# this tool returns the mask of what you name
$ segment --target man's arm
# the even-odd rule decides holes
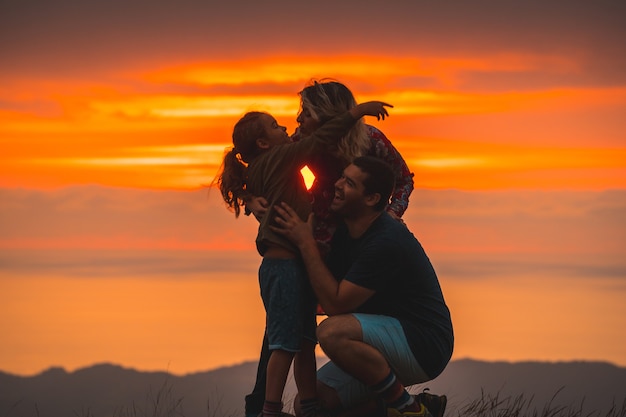
[[[373,295],[374,291],[345,280],[337,281],[325,264],[320,254],[318,247],[311,230],[312,214],[308,223],[303,222],[293,210],[293,209],[284,203],[279,206],[274,206],[279,216],[275,219],[280,227],[270,226],[272,230],[285,236],[299,248],[304,263],[313,289],[321,306],[329,316],[347,313],[353,311]]]

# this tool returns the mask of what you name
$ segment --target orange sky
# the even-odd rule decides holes
[[[297,92],[308,78],[301,64],[291,65],[292,58],[271,56],[264,59],[223,63],[197,63],[184,67],[166,68],[128,74],[124,83],[106,80],[75,83],[70,80],[21,80],[3,93],[10,106],[0,114],[4,147],[0,185],[7,187],[52,187],[78,183],[157,188],[196,188],[210,181],[218,168],[223,150],[229,143],[230,128],[239,116],[251,108],[270,111],[293,132],[298,108]],[[412,166],[419,168],[418,185],[431,188],[485,189],[502,188],[573,188],[592,189],[623,188],[626,183],[624,133],[625,123],[616,113],[626,107],[626,87],[563,87],[524,91],[466,91],[447,88],[438,90],[399,85],[389,89],[387,80],[412,76],[419,59],[398,59],[384,56],[348,57],[326,68],[327,75],[335,75],[348,85],[367,83],[366,93],[355,92],[359,100],[381,99],[393,103],[392,117],[380,125]],[[436,62],[426,66],[422,74],[445,84],[447,79],[474,69],[488,70],[535,71],[544,63],[540,57],[491,56],[480,59]],[[177,83],[178,87],[205,88],[207,93],[184,94],[165,91],[170,83]],[[616,116],[608,124],[595,127],[589,122],[595,117],[604,120],[613,112]],[[240,92],[239,84],[259,86],[262,91]],[[372,59],[383,64],[362,73]],[[143,83],[145,88],[128,89],[127,83]],[[252,75],[236,68],[259,68]],[[315,63],[323,57],[304,57]],[[433,125],[445,125],[442,129],[433,131]],[[216,86],[221,88],[216,94],[209,90]]]
[[[297,93],[311,78],[333,77],[351,87],[359,101],[380,99],[395,105],[386,121],[367,120],[385,131],[415,173],[415,189],[406,218],[434,261],[457,317],[458,355],[489,359],[603,359],[626,365],[625,341],[613,335],[613,325],[623,328],[626,312],[617,300],[626,296],[623,253],[626,246],[626,74],[624,6],[620,1],[595,6],[579,0],[564,8],[538,1],[510,4],[450,2],[445,5],[406,1],[380,8],[351,0],[338,4],[325,0],[313,9],[283,0],[268,5],[249,2],[243,7],[183,2],[175,8],[165,1],[154,1],[150,9],[116,0],[103,5],[63,0],[58,8],[42,1],[38,7],[7,3],[0,14],[0,240],[0,284],[5,300],[0,308],[0,331],[13,341],[0,348],[0,369],[30,374],[55,363],[72,368],[98,361],[112,361],[147,369],[164,369],[167,357],[174,357],[172,369],[183,372],[255,358],[261,323],[254,275],[258,258],[253,249],[254,224],[231,215],[201,187],[213,180],[236,118],[252,108],[269,111],[293,133],[299,103]],[[218,322],[219,313],[196,299],[182,315],[165,318],[156,313],[171,294],[184,301],[186,294],[222,294],[235,299],[243,287],[252,306],[249,315],[226,331]],[[584,345],[575,330],[584,319],[574,307],[588,296],[608,327],[597,338],[606,338],[605,348]],[[149,360],[128,347],[103,343],[97,329],[110,340],[128,338],[135,330],[137,340],[152,340],[164,319],[173,338],[186,343],[160,342],[165,347]],[[145,300],[142,295],[153,268],[171,258],[167,275]],[[543,286],[551,291],[538,299],[538,316],[518,317],[524,299]],[[216,339],[183,338],[202,324],[228,332]],[[564,330],[550,346],[521,346],[521,336],[546,339],[557,327]],[[223,251],[244,259],[248,269],[232,271],[223,262]],[[517,339],[510,331],[486,337],[484,330],[506,324],[520,329]],[[240,341],[229,359],[219,342],[225,337]],[[51,285],[59,290],[68,311],[47,298]],[[120,293],[121,313],[110,315],[106,305]],[[458,295],[470,292],[485,301],[479,308]],[[237,286],[220,282],[223,274],[236,275]],[[578,280],[563,293],[561,285],[574,274]],[[92,304],[93,312],[71,319],[72,313],[86,308]],[[559,318],[536,328],[542,314]],[[84,345],[76,335],[93,328]],[[549,299],[560,299],[562,304],[550,312]],[[126,297],[139,299],[132,307]]]

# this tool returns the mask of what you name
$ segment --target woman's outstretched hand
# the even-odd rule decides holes
[[[383,121],[389,114],[386,108],[387,107],[393,108],[393,105],[384,102],[378,101],[371,101],[369,102],[360,103],[350,110],[352,116],[357,119],[367,115],[376,117],[379,121],[382,117]]]

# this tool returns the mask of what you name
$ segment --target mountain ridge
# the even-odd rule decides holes
[[[256,372],[256,362],[246,362],[206,371],[200,371],[178,376],[164,371],[141,371],[109,363],[101,363],[68,372],[60,367],[52,367],[32,376],[20,376],[0,371],[0,416],[50,416],[89,415],[95,417],[120,415],[121,410],[137,407],[147,410],[155,407],[158,401],[179,404],[186,417],[243,415],[243,398],[252,388]],[[593,412],[604,413],[614,405],[621,406],[626,400],[626,368],[602,361],[524,362],[488,362],[469,359],[453,360],[443,373],[433,381],[412,387],[414,393],[428,387],[431,393],[448,395],[450,410],[454,410],[473,400],[485,396],[502,398],[522,395],[540,410],[548,403],[555,406],[579,408],[587,414]],[[284,397],[288,404],[295,394],[294,379],[290,378]]]

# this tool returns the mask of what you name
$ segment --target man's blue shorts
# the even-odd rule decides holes
[[[424,382],[430,379],[415,358],[412,352],[400,323],[397,319],[388,316],[354,313],[353,315],[360,323],[362,330],[364,342],[378,349],[387,360],[392,370],[400,381],[406,386]],[[375,395],[369,388],[358,380],[347,374],[340,369],[332,362],[328,362],[318,370],[317,379],[337,392],[342,404],[347,409],[362,403]]]

